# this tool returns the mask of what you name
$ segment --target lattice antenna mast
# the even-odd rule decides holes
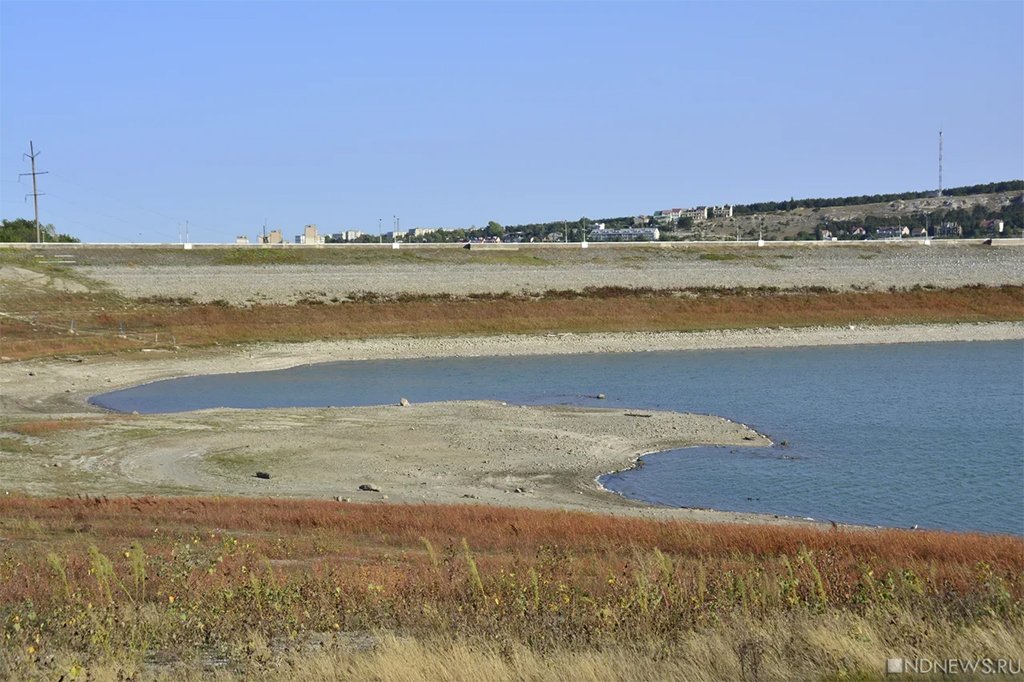
[[[939,137],[939,152],[938,159],[939,163],[938,170],[938,196],[941,197],[943,192],[942,177],[943,155],[943,132],[940,126]]]
[[[37,192],[37,175],[47,174],[47,171],[36,171],[35,161],[40,152],[35,152],[33,143],[30,139],[30,152],[22,156],[29,158],[31,163],[31,172],[19,174],[19,178],[28,175],[32,175],[33,190],[31,195],[26,194],[25,197],[32,196],[34,201],[34,214],[37,242],[42,243],[42,235],[39,220],[38,197],[44,195]]]

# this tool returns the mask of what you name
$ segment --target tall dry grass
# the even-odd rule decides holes
[[[901,613],[922,634],[912,647],[890,643],[889,624],[874,617],[849,615],[805,615],[764,620],[736,617],[714,628],[694,633],[666,649],[640,642],[616,644],[600,649],[581,650],[565,649],[543,655],[519,643],[497,643],[470,636],[429,640],[382,634],[370,652],[339,647],[320,652],[293,654],[275,667],[252,672],[283,680],[329,681],[339,678],[386,680],[515,681],[520,680],[602,682],[625,680],[687,680],[693,682],[718,682],[725,680],[882,679],[887,657],[944,658],[951,652],[972,652],[975,657],[983,657],[986,651],[1004,651],[1007,658],[1024,658],[1024,627],[993,621],[980,628],[932,628]]]
[[[338,669],[381,679],[429,679],[456,665],[487,679],[553,679],[576,666],[601,680],[623,675],[653,679],[705,670],[711,679],[782,679],[814,670],[833,677],[874,675],[887,655],[1015,655],[1024,625],[1024,540],[1007,536],[646,521],[577,513],[474,507],[360,505],[305,501],[184,498],[54,500],[9,496],[0,500],[0,602],[1,670],[28,678],[59,677],[69,665],[99,670],[155,668],[165,672],[203,665],[225,675],[316,679]]]
[[[105,660],[89,667],[91,679],[112,681],[146,674],[186,682],[194,680],[226,681],[256,679],[313,682],[333,682],[340,679],[441,682],[473,682],[564,681],[597,682],[683,680],[698,682],[835,679],[883,680],[887,657],[944,658],[951,652],[967,652],[1004,651],[1009,658],[1021,659],[1024,631],[1019,624],[986,623],[984,628],[930,628],[918,622],[921,635],[912,649],[891,643],[886,621],[848,614],[840,617],[827,615],[778,618],[767,621],[736,618],[713,629],[694,633],[669,649],[637,643],[618,643],[599,649],[564,649],[542,654],[518,642],[498,643],[472,636],[416,638],[388,632],[368,633],[354,642],[343,638],[307,641],[284,650],[257,636],[240,640],[238,647],[246,652],[245,661],[233,669],[178,664],[160,668],[122,660]],[[57,670],[74,667],[73,657],[62,652]]]

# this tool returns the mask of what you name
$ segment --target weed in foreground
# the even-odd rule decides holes
[[[871,678],[884,652],[937,655],[953,642],[977,655],[1019,656],[1007,642],[1024,631],[1024,553],[1019,538],[891,531],[824,531],[816,529],[656,522],[591,515],[472,507],[345,505],[310,502],[200,499],[44,500],[7,497],[0,501],[0,514],[33,521],[6,529],[0,572],[0,673],[25,679],[59,677],[69,665],[91,670],[114,664],[128,671],[198,665],[226,674],[265,676],[293,665],[391,666],[415,649],[426,670],[457,650],[476,666],[491,666],[496,653],[510,679],[517,678],[514,651],[538,670],[558,669],[558,661],[590,658],[604,670],[615,670],[615,659],[661,661],[666,667],[711,664],[715,679],[782,679],[786,670]],[[294,654],[312,640],[346,641],[366,635],[378,648],[363,652],[333,646],[301,659]]]

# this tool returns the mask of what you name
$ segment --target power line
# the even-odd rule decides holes
[[[35,161],[37,157],[41,152],[35,152],[33,143],[30,139],[30,153],[22,155],[30,159],[32,172],[19,174],[19,178],[28,175],[32,175],[33,189],[32,195],[34,202],[35,225],[37,238],[37,243],[42,242],[39,219],[38,198],[41,194],[37,190],[37,175],[47,174],[47,171],[36,171]],[[26,199],[30,195],[26,194]]]

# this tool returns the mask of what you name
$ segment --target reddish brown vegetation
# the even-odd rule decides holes
[[[598,576],[615,575],[641,555],[657,549],[679,562],[699,562],[710,572],[750,569],[761,560],[771,561],[808,552],[821,558],[829,572],[829,590],[841,601],[849,601],[863,565],[870,564],[877,574],[897,567],[925,574],[935,586],[968,591],[981,562],[994,574],[1006,578],[1019,598],[1024,587],[1024,542],[1015,537],[918,531],[841,529],[654,521],[591,514],[473,506],[387,506],[308,501],[194,498],[45,499],[10,497],[0,500],[0,518],[6,522],[4,552],[21,556],[23,569],[0,579],[0,601],[8,603],[29,597],[39,604],[58,596],[51,581],[40,581],[45,550],[63,551],[82,562],[89,544],[117,557],[133,542],[140,542],[148,555],[167,556],[176,542],[218,547],[226,536],[242,539],[252,554],[280,563],[281,573],[344,569],[346,573],[384,573],[388,581],[426,578],[424,538],[438,547],[460,550],[464,538],[482,566],[512,566],[547,551],[588,560],[578,565]],[[218,577],[217,583],[230,582],[230,571]]]
[[[117,311],[100,310],[87,295],[59,294],[59,301],[23,303],[40,311],[34,325],[25,320],[4,323],[1,352],[9,357],[26,358],[58,353],[89,352],[171,344],[190,345],[267,341],[297,341],[326,338],[358,338],[400,335],[433,336],[512,333],[632,331],[682,331],[755,327],[1024,320],[1024,287],[1007,286],[882,292],[777,291],[773,290],[695,291],[654,291],[611,288],[580,293],[553,292],[541,297],[483,296],[460,298],[416,296],[385,299],[374,297],[338,303],[305,303],[292,306],[265,305],[243,308],[217,304],[192,304],[179,301],[122,303]],[[70,319],[76,319],[76,335],[69,334]],[[127,338],[118,336],[123,323]]]
[[[305,501],[197,498],[42,499],[0,498],[0,673],[30,670],[42,680],[70,667],[47,652],[72,651],[75,661],[138,660],[158,652],[164,660],[188,660],[199,655],[238,656],[238,642],[254,636],[291,641],[311,632],[390,630],[421,638],[468,636],[537,652],[593,651],[630,645],[664,657],[688,637],[717,628],[760,623],[783,631],[807,618],[847,616],[878,633],[897,646],[918,646],[938,633],[973,632],[997,622],[1018,631],[1024,595],[1024,540],[1011,537],[923,532],[660,522],[577,513],[468,506],[386,506]]]
[[[7,426],[7,430],[26,436],[39,436],[62,432],[93,428],[106,420],[102,418],[63,418],[65,419],[33,420],[12,423]]]

